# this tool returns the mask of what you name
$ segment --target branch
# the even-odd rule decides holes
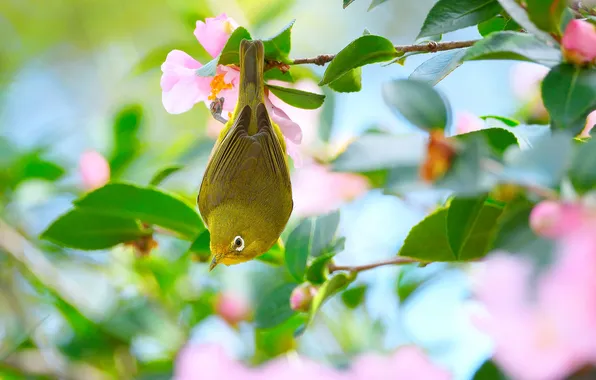
[[[421,267],[431,263],[429,262],[407,257],[394,257],[394,258],[387,260],[375,263],[368,264],[357,266],[341,266],[333,264],[328,265],[329,273],[333,273],[335,271],[346,271],[354,273],[358,273],[363,271],[372,269],[383,266],[396,265],[401,265],[415,263],[419,263]]]
[[[430,41],[424,44],[404,45],[396,45],[395,48],[396,52],[408,53],[409,52],[434,52],[450,50],[469,47],[475,44],[479,40],[469,40],[467,41],[441,42]],[[313,64],[322,66],[334,59],[336,55],[330,54],[325,54],[312,58],[295,59],[289,64],[293,65],[306,64]]]

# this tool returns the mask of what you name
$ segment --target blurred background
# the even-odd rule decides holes
[[[343,11],[341,1],[295,0],[3,0],[0,4],[0,176],[0,261],[0,373],[7,378],[27,372],[52,376],[68,373],[70,378],[169,378],[177,351],[189,339],[198,342],[219,342],[232,356],[257,364],[289,350],[340,366],[348,362],[350,357],[364,351],[389,352],[404,343],[419,343],[438,362],[453,370],[457,379],[467,379],[492,350],[488,341],[473,329],[469,321],[468,280],[463,269],[436,264],[425,268],[386,267],[362,273],[357,282],[368,286],[364,305],[350,310],[336,297],[325,305],[315,324],[297,341],[291,336],[298,323],[292,319],[272,331],[257,331],[250,322],[230,323],[216,306],[222,293],[251,309],[265,290],[279,282],[279,271],[258,261],[208,272],[205,264],[172,265],[189,248],[187,243],[161,236],[151,256],[138,259],[130,247],[122,246],[109,251],[84,252],[62,249],[36,237],[86,191],[78,164],[85,151],[97,151],[110,160],[112,178],[146,184],[158,169],[175,164],[185,165],[162,186],[193,201],[214,139],[207,133],[211,117],[202,103],[183,115],[169,115],[161,105],[160,66],[170,49],[184,50],[203,63],[210,59],[192,34],[197,20],[226,13],[258,38],[270,37],[294,18],[291,57],[302,58],[338,52],[366,28],[399,44],[413,44],[433,0],[389,0],[367,13],[370,0],[357,0]],[[440,198],[427,194],[410,194],[406,200],[371,191],[341,205],[340,232],[346,239],[345,251],[337,255],[337,263],[353,265],[369,263],[395,255],[410,228],[426,214]],[[383,103],[380,85],[393,78],[406,77],[429,55],[415,55],[403,64],[364,66],[361,93],[330,94],[322,110],[304,111],[301,126],[308,131],[331,130],[330,145],[339,146],[368,128],[405,133],[412,128],[394,116]],[[468,62],[436,86],[447,95],[457,118],[458,113],[512,115],[520,108],[513,91],[511,62]],[[480,37],[475,27],[445,35],[442,40],[466,40]],[[319,76],[324,68],[311,67]]]

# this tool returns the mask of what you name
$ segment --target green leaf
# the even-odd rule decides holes
[[[404,166],[417,166],[425,156],[428,139],[426,135],[419,133],[413,133],[405,135],[393,135],[382,133],[369,133],[360,137],[349,145],[344,152],[333,161],[332,166],[333,170],[345,172],[366,172]]]
[[[328,265],[335,255],[335,252],[330,252],[317,257],[312,261],[307,270],[306,275],[306,279],[311,283],[317,285],[324,283],[326,281],[329,274]]]
[[[524,9],[514,0],[497,0],[509,16],[528,32],[533,35],[546,42],[550,43],[554,45],[556,43],[554,39],[547,33],[541,30],[529,19],[528,15]]]
[[[277,86],[269,84],[266,84],[270,91],[280,99],[291,106],[304,109],[314,109],[318,108],[324,103],[325,95],[318,94],[290,88]]]
[[[138,155],[140,151],[140,142],[139,134],[141,130],[143,117],[143,109],[138,105],[130,105],[122,108],[116,116],[113,126],[114,145],[112,153],[109,160],[112,178],[117,178],[121,173]]]
[[[352,42],[339,52],[331,62],[325,71],[323,78],[319,84],[320,86],[333,82],[351,70],[369,64],[391,60],[397,54],[393,45],[390,41],[380,36],[372,35],[363,35]]]
[[[477,370],[474,375],[472,380],[510,380],[496,365],[492,360],[486,360]]]
[[[415,264],[408,265],[404,265],[400,266],[397,281],[397,293],[400,303],[403,304],[416,292],[425,284],[434,277],[435,271],[428,272],[434,267],[426,267],[422,268]]]
[[[526,0],[527,10],[530,20],[539,28],[545,31],[560,34],[559,26],[560,27],[561,16],[567,5],[567,1],[563,0]]]
[[[279,266],[284,264],[285,258],[285,251],[280,238],[266,253],[261,255],[256,258],[258,260],[272,265]]]
[[[575,152],[568,175],[576,191],[583,193],[592,190],[596,188],[596,139],[594,137],[579,145]]]
[[[509,17],[505,17],[501,15],[498,15],[493,18],[478,24],[478,30],[481,35],[485,37],[494,32],[498,32],[506,30],[516,31],[518,32],[522,30],[521,26],[517,24],[514,20]]]
[[[435,85],[462,64],[462,58],[466,53],[466,49],[461,49],[457,50],[453,50],[438,54],[433,56],[424,62],[419,66],[410,74],[409,79],[417,80],[428,83],[433,86]]]
[[[17,164],[18,169],[18,182],[29,179],[41,179],[49,181],[55,181],[61,178],[66,172],[64,168],[53,162],[41,158],[37,152],[28,154],[21,158]]]
[[[206,230],[201,233],[198,236],[192,243],[190,247],[189,246],[189,251],[193,253],[199,262],[208,262],[211,256],[210,245],[210,234],[208,230]]]
[[[323,105],[322,110],[320,114],[320,119],[319,123],[318,132],[319,137],[323,142],[328,143],[331,137],[334,124],[335,110],[335,100],[336,94],[328,88],[323,87],[322,90],[326,96],[326,99]]]
[[[579,133],[584,127],[587,115],[596,108],[596,69],[584,69],[567,64],[562,64],[553,68],[544,79],[542,85],[542,97],[551,119],[551,127],[558,129],[568,129],[574,134]]]
[[[379,5],[380,5],[386,2],[388,0],[373,0],[370,5],[368,9],[368,11],[370,11]]]
[[[463,58],[464,61],[475,60],[516,60],[533,61],[548,66],[553,66],[559,63],[562,59],[560,49],[551,46],[529,34],[510,31],[492,33],[485,38],[475,43],[472,47],[468,48],[466,53]]]
[[[500,157],[501,157],[507,148],[513,145],[518,145],[518,139],[514,133],[506,129],[499,127],[494,127],[490,128],[486,128],[478,131],[469,132],[455,136],[457,140],[466,141],[470,138],[474,138],[477,136],[482,136],[495,153]]]
[[[367,285],[359,285],[346,290],[341,294],[342,301],[348,308],[353,309],[357,308],[364,301],[367,288]]]
[[[324,253],[330,248],[336,252],[343,249],[343,243],[340,243],[338,247],[335,243],[340,242],[342,238],[337,239],[338,226],[339,228],[340,214],[338,210],[325,215],[319,216],[314,219],[315,226],[314,227],[314,236],[312,237],[311,250],[310,255],[313,257],[317,257]]]
[[[255,313],[255,323],[257,328],[271,328],[281,324],[294,315],[296,313],[291,309],[289,300],[292,292],[297,285],[293,283],[286,283],[275,288],[264,296],[258,304]]]
[[[279,67],[275,67],[266,71],[265,70],[264,77],[265,81],[276,80],[292,83],[296,82],[295,81],[290,71],[283,72]]]
[[[325,301],[346,287],[354,280],[354,276],[343,273],[339,273],[332,277],[322,285],[320,287],[317,293],[313,298],[310,309],[309,314],[308,325],[313,321],[316,314],[320,308],[321,308]]]
[[[479,254],[483,256],[487,251],[496,231],[497,219],[501,214],[502,210],[496,207],[485,204],[486,196],[482,196],[476,198],[456,197],[450,201],[447,218],[447,233],[451,249],[455,256],[461,260],[470,259]]]
[[[263,360],[271,359],[281,355],[295,348],[294,331],[304,323],[305,317],[303,314],[296,314],[293,316],[274,328],[268,329],[255,329],[255,357],[257,358],[256,362],[261,362]]]
[[[481,116],[479,117],[485,121],[486,121],[490,119],[494,119],[504,124],[509,127],[514,127],[519,126],[520,122],[514,119],[496,115],[484,115],[486,116]]]
[[[265,59],[284,62],[287,61],[291,48],[291,30],[296,20],[292,20],[289,24],[284,27],[278,34],[273,37],[269,39],[263,40],[264,47],[265,53]]]
[[[383,89],[383,96],[386,103],[393,111],[402,115],[412,124],[424,130],[443,129],[447,127],[449,119],[449,106],[447,100],[429,84],[424,82],[406,79],[398,79],[384,84]]]
[[[355,1],[356,0],[343,0],[343,9],[347,8],[351,3]]]
[[[93,250],[106,249],[121,243],[133,241],[148,234],[148,231],[143,229],[138,222],[133,219],[121,217],[98,214],[91,211],[77,209],[73,209],[56,219],[39,237],[62,246],[72,248],[84,250]]]
[[[474,25],[487,20],[495,16],[501,11],[501,7],[496,0],[438,0],[431,9],[426,18],[419,34],[417,38],[450,32]]]
[[[75,202],[76,206],[82,209],[105,215],[134,219],[138,219],[146,223],[154,224],[180,233],[190,239],[194,239],[205,229],[199,214],[191,207],[175,196],[154,188],[146,188],[124,183],[111,183],[88,194]]]
[[[361,67],[358,67],[349,71],[337,79],[329,83],[329,87],[333,90],[337,92],[344,93],[357,92],[361,90],[362,84]]]
[[[159,185],[170,176],[175,173],[184,168],[184,166],[180,165],[174,165],[163,168],[154,175],[149,184],[152,186],[157,186]]]
[[[237,27],[230,36],[220,55],[219,62],[217,62],[221,65],[228,65],[232,64],[239,65],[239,56],[240,44],[243,39],[252,40],[250,33],[243,27]]]
[[[217,67],[220,56],[217,56],[204,65],[200,68],[196,70],[196,74],[197,76],[206,77],[212,77],[216,75]]]

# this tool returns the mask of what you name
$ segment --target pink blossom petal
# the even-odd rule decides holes
[[[562,43],[564,54],[568,61],[580,64],[590,62],[596,59],[596,27],[587,21],[574,19],[569,22],[562,38]]]
[[[590,113],[587,118],[585,126],[580,135],[580,137],[590,137],[590,133],[596,124],[596,110]]]
[[[527,62],[521,62],[516,64],[512,67],[511,76],[511,82],[514,94],[521,100],[526,101],[534,98],[535,96],[540,95],[540,84],[549,71],[549,68],[539,64]]]
[[[567,234],[579,226],[582,222],[582,211],[579,205],[561,203],[549,200],[541,202],[534,207],[530,215],[530,226],[538,235],[551,238],[556,238]]]
[[[455,134],[462,134],[477,131],[483,129],[485,125],[483,120],[471,113],[464,111],[457,113],[455,126],[456,128]]]
[[[110,167],[106,159],[99,153],[95,151],[86,151],[81,156],[79,163],[79,168],[83,184],[86,189],[90,190],[98,188],[106,184],[110,178]]]
[[[265,102],[271,118],[280,128],[284,136],[288,139],[296,144],[300,144],[302,139],[302,132],[300,126],[291,120],[287,114],[280,108],[274,106],[268,98],[266,98]]]
[[[294,165],[295,168],[301,168],[303,165],[303,160],[301,152],[298,146],[291,141],[286,138],[285,137],[285,142],[287,154],[292,158]]]
[[[238,25],[233,19],[228,17],[224,12],[222,14],[214,18],[206,18],[205,21],[197,21],[194,33],[195,36],[199,42],[212,57],[215,57],[220,54],[231,34]]]
[[[161,68],[163,73],[161,78],[162,98],[162,102],[166,111],[172,114],[177,114],[185,112],[189,110],[198,102],[206,100],[209,94],[211,78],[197,76],[196,71],[202,65],[184,52],[177,50],[173,50],[168,55]]]
[[[274,360],[264,365],[262,368],[258,369],[259,379],[306,380],[338,380],[347,379],[341,372],[321,365],[307,358],[302,357],[292,358],[279,357]]]
[[[231,359],[226,353],[222,347],[215,345],[197,345],[189,344],[182,349],[177,356],[174,376],[174,380],[194,380],[199,378],[203,378],[213,380],[246,379],[252,378],[250,370],[244,367],[241,363]]]
[[[222,293],[217,298],[215,306],[215,312],[228,323],[232,325],[236,325],[240,322],[247,320],[251,311],[250,306],[245,299],[241,298],[234,294],[230,293]]]

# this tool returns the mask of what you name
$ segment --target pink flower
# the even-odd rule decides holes
[[[366,178],[357,174],[332,172],[326,167],[317,163],[313,162],[295,171],[292,176],[292,180],[294,204],[294,214],[300,216],[310,216],[323,214],[334,210],[340,207],[344,202],[355,198],[363,194],[368,190],[370,186]]]
[[[555,238],[563,236],[579,226],[582,222],[582,211],[579,205],[565,204],[553,201],[543,201],[534,207],[530,215],[530,226],[537,235],[550,238]]]
[[[462,112],[458,112],[456,116],[455,130],[455,134],[462,134],[477,131],[483,129],[485,125],[483,120],[475,115],[468,112],[464,111]]]
[[[173,50],[167,55],[166,60],[162,65],[161,87],[162,91],[162,102],[166,111],[172,114],[178,114],[189,111],[196,103],[202,102],[209,106],[218,98],[224,97],[223,111],[227,111],[228,115],[223,115],[229,117],[237,104],[240,73],[237,66],[218,65],[214,77],[200,77],[196,72],[203,65],[184,52],[177,50]],[[232,32],[238,26],[235,21],[224,14],[214,18],[207,18],[205,22],[197,21],[194,33],[196,38],[214,59],[220,54]],[[301,143],[302,135],[300,126],[291,120],[285,112],[272,104],[267,98],[266,103],[272,121],[278,125],[285,137],[288,153],[295,163],[300,163],[299,151],[292,144],[297,145]],[[210,135],[214,132],[209,130]]]
[[[110,177],[110,167],[106,159],[99,153],[95,151],[86,151],[81,156],[79,162],[79,168],[83,184],[86,189],[91,190],[101,187],[109,181]]]
[[[590,113],[587,118],[585,126],[580,135],[580,137],[590,137],[590,133],[596,124],[596,110]]]
[[[307,312],[310,308],[311,303],[313,298],[317,293],[317,289],[309,283],[304,283],[299,286],[295,288],[291,294],[290,299],[290,305],[293,310]]]
[[[375,354],[365,354],[357,358],[351,369],[351,379],[356,380],[379,380],[400,379],[423,380],[448,380],[452,378],[451,374],[445,369],[434,365],[423,352],[417,346],[405,346],[395,351],[393,355],[387,356],[383,356]]]
[[[255,378],[250,370],[239,362],[232,360],[220,346],[214,345],[203,345],[187,344],[179,353],[175,363],[174,380],[190,380],[203,379],[215,380],[244,379],[249,380]]]
[[[513,93],[524,105],[524,109],[528,114],[530,120],[537,120],[543,122],[548,121],[548,112],[543,103],[541,95],[541,85],[542,81],[549,71],[549,68],[535,63],[525,62],[521,62],[514,65],[511,72],[511,82]]]
[[[244,299],[230,293],[222,293],[217,296],[215,307],[215,312],[230,325],[234,326],[243,321],[249,319],[251,312],[250,306],[248,304]]]
[[[575,64],[582,65],[596,60],[596,27],[590,23],[583,20],[571,20],[567,26],[562,39],[562,46],[564,55],[567,61]]]

